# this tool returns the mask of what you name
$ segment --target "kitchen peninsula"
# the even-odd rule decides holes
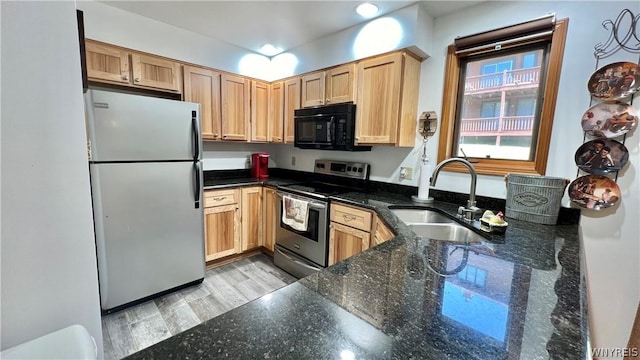
[[[331,199],[375,210],[397,234],[395,238],[319,272],[132,355],[127,359],[200,359],[217,358],[249,359],[262,358],[311,359],[380,359],[387,358],[410,359],[482,359],[585,358],[588,333],[585,289],[578,225],[549,226],[509,219],[509,228],[504,236],[495,236],[480,244],[446,243],[419,237],[389,210],[389,206],[410,205],[409,197],[383,193],[346,193]],[[450,213],[455,212],[455,204],[437,201],[432,207]]]

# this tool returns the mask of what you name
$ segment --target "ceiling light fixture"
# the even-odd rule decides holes
[[[265,44],[260,47],[259,51],[264,55],[269,56],[273,56],[283,51],[279,48],[271,44]]]
[[[374,4],[370,3],[366,2],[368,3],[363,3],[357,6],[355,10],[358,14],[362,16],[362,17],[369,18],[373,17],[378,14],[378,8],[379,7]]]

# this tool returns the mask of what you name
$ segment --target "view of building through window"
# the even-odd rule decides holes
[[[457,116],[460,121],[456,129],[457,137],[456,155],[464,157],[519,160],[532,160],[538,125],[538,110],[539,87],[544,74],[545,46],[535,48],[528,48],[519,52],[499,55],[495,53],[489,56],[479,57],[465,60],[461,67],[461,78],[464,77],[464,89],[459,92]]]

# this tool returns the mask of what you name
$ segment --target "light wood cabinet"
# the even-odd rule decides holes
[[[357,65],[357,98],[358,110],[356,114],[356,143],[360,145],[381,145],[414,146],[416,133],[418,92],[420,71],[420,61],[406,52],[397,52],[361,61]]]
[[[182,83],[181,66],[179,62],[153,55],[137,52],[111,45],[102,43],[87,39],[85,43],[85,50],[87,61],[87,73],[89,80],[145,88],[174,92],[180,92]]]
[[[284,82],[284,135],[285,143],[294,143],[294,110],[300,108],[301,96],[301,78],[296,78],[290,79]]]
[[[242,215],[241,219],[242,227],[241,243],[242,243],[241,249],[243,252],[249,250],[257,248],[263,241],[264,230],[263,225],[262,186],[256,187],[247,187],[241,189],[242,199]]]
[[[214,191],[205,191],[204,195],[205,201],[204,215],[205,233],[205,260],[208,261],[239,253],[241,250],[241,231],[240,208],[238,201],[240,199],[239,190],[216,190]]]
[[[279,225],[278,212],[279,203],[276,194],[276,190],[265,186],[263,196],[263,200],[264,228],[264,233],[263,242],[261,245],[272,252],[274,251],[275,240],[276,234],[276,230]]]
[[[331,203],[330,210],[329,251],[329,266],[368,249],[370,245],[370,237],[372,215],[371,211],[338,203]]]
[[[355,85],[355,64],[349,64],[318,72],[302,76],[301,107],[309,107],[321,105],[327,105],[354,101]]]
[[[270,91],[270,87],[268,83],[256,81],[251,81],[251,142],[267,142],[269,139],[269,121]]]
[[[235,76],[227,74],[221,74],[221,99],[222,111],[221,128],[222,140],[232,140],[247,141],[249,138],[249,119],[250,115],[249,102],[249,94],[250,84],[248,79],[239,76]]]
[[[326,71],[326,86],[325,88],[326,104],[332,104],[348,102],[356,100],[356,69],[355,64],[347,64],[345,65],[336,67]]]
[[[301,107],[309,107],[321,105],[325,103],[325,72],[316,72],[302,76],[301,81]]]
[[[392,230],[388,228],[382,220],[376,215],[372,230],[373,236],[371,239],[371,247],[378,245],[391,239],[396,236],[395,235]]]
[[[373,211],[353,206],[332,202],[330,209],[329,262],[329,266],[388,240],[396,236]]]
[[[357,229],[332,221],[330,225],[329,266],[361,252],[369,248],[370,240],[370,233],[362,230]]]
[[[118,83],[126,84],[130,84],[130,67],[129,52],[119,48],[97,43],[87,40],[85,44],[87,75],[89,79],[101,81],[101,80]]]
[[[270,95],[269,102],[270,100],[269,117],[269,133],[268,138],[270,142],[280,143],[284,142],[284,86],[283,82],[275,82],[270,85]]]
[[[133,52],[132,58],[133,83],[136,85],[178,92],[180,89],[180,64],[169,60],[153,56]]]
[[[208,69],[189,66],[184,66],[184,101],[199,103],[201,107],[201,132],[203,140],[219,140],[221,131],[220,83],[221,74]]]

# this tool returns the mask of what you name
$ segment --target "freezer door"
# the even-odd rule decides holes
[[[200,118],[199,104],[128,94],[96,90],[89,90],[85,96],[85,102],[92,162],[191,160],[201,158]]]
[[[194,192],[203,190],[195,188],[194,171],[201,178],[201,169],[188,162],[170,162],[166,163],[139,163],[91,164],[90,168],[97,250],[101,304],[103,311],[200,279],[204,278],[204,223],[202,206],[195,207]]]

